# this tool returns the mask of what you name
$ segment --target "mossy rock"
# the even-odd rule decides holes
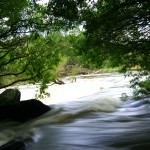
[[[20,102],[21,92],[17,89],[6,89],[5,91],[0,94],[0,106],[11,105],[12,104],[16,104]]]

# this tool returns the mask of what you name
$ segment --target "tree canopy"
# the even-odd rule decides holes
[[[32,81],[33,83],[38,82],[42,82],[42,90],[45,86],[47,82],[48,83],[54,79],[54,72],[55,68],[59,61],[59,50],[62,43],[58,41],[57,45],[50,35],[52,29],[52,25],[53,15],[50,19],[44,12],[46,11],[46,7],[29,0],[13,0],[3,1],[0,2],[0,88],[4,88],[12,85],[18,82]]]
[[[67,52],[73,46],[78,55],[82,55],[90,62],[98,66],[102,66],[107,60],[111,66],[121,66],[123,71],[126,71],[134,66],[139,66],[142,72],[140,75],[149,73],[150,69],[150,49],[149,51],[150,43],[150,2],[147,0],[60,0],[50,0],[47,5],[41,4],[34,0],[1,0],[0,3],[0,88],[3,88],[18,82],[23,81],[42,82],[43,88],[49,81],[54,79],[54,71],[60,59],[60,51],[65,48]],[[83,33],[75,35],[68,47],[64,46],[65,44],[63,32],[70,30],[78,26],[83,26]],[[53,33],[59,30],[63,30],[58,41],[54,41]],[[4,78],[7,79],[4,83]]]
[[[142,69],[150,70],[149,63],[150,65],[150,48],[149,50],[150,42],[150,2],[146,0],[124,0],[126,1],[118,0],[101,0],[94,4],[92,8],[88,10],[83,18],[86,22],[85,25],[87,41],[89,47],[94,49],[95,54],[101,54],[105,53],[104,56],[111,59],[112,65],[120,65],[124,66],[124,69],[128,69],[136,65],[142,66]]]
[[[74,45],[79,48],[78,54],[82,55],[87,59],[88,63],[93,64],[97,66],[103,66],[107,62],[111,67],[119,66],[121,67],[121,71],[125,72],[129,71],[132,67],[136,67],[140,70],[137,74],[133,74],[130,71],[129,75],[133,75],[135,77],[132,82],[134,87],[139,83],[139,79],[146,74],[148,83],[149,83],[150,78],[149,74],[150,70],[150,24],[150,1],[146,0],[106,0],[84,1],[80,1],[73,1],[76,5],[75,11],[76,10],[78,11],[75,14],[77,20],[75,21],[68,18],[62,13],[59,14],[59,18],[64,18],[70,20],[73,24],[78,21],[84,28],[84,38],[82,38],[80,42],[80,46]],[[63,9],[67,9],[67,4],[71,1],[67,0],[63,0],[62,3],[63,7],[59,9],[59,13],[63,11]],[[57,6],[58,0],[55,0],[55,6]],[[146,85],[150,86],[150,84],[144,83]],[[52,9],[55,10],[55,7]],[[138,84],[143,85],[143,84]]]
[[[94,1],[76,0],[78,1],[72,0],[62,0],[61,2],[58,0],[54,0],[49,2],[48,9],[56,18],[57,21],[71,22],[73,26],[77,22],[84,27],[85,43],[80,52],[89,58],[90,60],[99,65],[107,59],[110,59],[114,66],[118,65],[122,65],[124,70],[126,70],[136,65],[140,66],[145,70],[149,70],[150,52],[149,48],[150,40],[150,6],[149,8],[150,2],[147,0],[100,0]]]

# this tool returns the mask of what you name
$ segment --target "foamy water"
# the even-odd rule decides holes
[[[129,88],[129,78],[125,78],[125,77],[121,75],[107,76],[107,73],[106,76],[102,75],[97,76],[93,78],[89,75],[90,76],[80,76],[76,78],[76,81],[72,82],[71,76],[67,78],[61,79],[66,83],[61,85],[55,84],[54,84],[48,87],[48,89],[46,90],[50,95],[50,96],[42,100],[42,102],[49,105],[50,104],[58,104],[67,102],[72,101],[80,101],[82,97],[88,96],[87,97],[96,93],[100,93],[102,95],[100,96],[120,97],[121,94],[124,93],[128,93],[128,95],[131,95],[132,91],[133,90]],[[35,98],[35,96],[38,91],[38,90],[37,86],[33,85],[23,85],[25,86],[20,86],[18,87],[22,94],[21,95],[21,100],[23,100]]]

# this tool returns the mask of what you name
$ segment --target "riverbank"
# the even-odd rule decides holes
[[[86,68],[80,65],[68,65],[62,68],[56,72],[57,76],[61,78],[62,77],[71,76],[84,75],[91,74],[95,74],[108,73],[119,72],[120,68],[119,67],[111,68],[104,68],[100,69],[92,68]]]

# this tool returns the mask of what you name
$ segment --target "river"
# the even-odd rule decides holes
[[[51,96],[44,99],[43,103],[50,105],[53,109],[41,116],[25,123],[9,122],[4,122],[0,124],[0,145],[1,145],[13,139],[24,139],[26,146],[26,150],[85,150],[83,149],[92,150],[150,150],[150,97],[141,97],[139,101],[136,101],[132,96],[132,90],[129,86],[129,82],[130,78],[126,78],[122,75],[118,74],[104,74],[102,75],[95,75],[77,76],[75,81],[75,77],[67,77],[62,80],[66,83],[62,85],[50,85],[47,91],[51,93]],[[27,99],[34,98],[36,91],[36,86],[26,86],[18,86],[22,93],[21,99],[23,100]]]

